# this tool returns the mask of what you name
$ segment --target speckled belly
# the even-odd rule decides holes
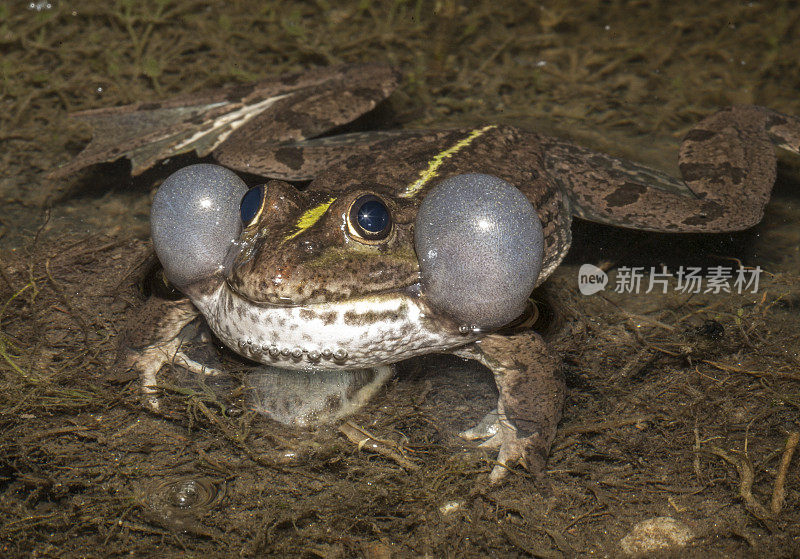
[[[460,333],[455,322],[431,318],[422,303],[415,297],[401,293],[380,294],[346,301],[305,306],[280,306],[254,303],[239,296],[224,285],[208,296],[194,301],[219,339],[239,354],[259,362],[291,369],[307,369],[313,367],[348,369],[390,364],[418,355],[444,351],[473,341],[480,336]]]

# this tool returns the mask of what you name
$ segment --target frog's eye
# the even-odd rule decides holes
[[[422,294],[433,308],[458,320],[462,325],[482,329],[494,329],[509,323],[523,313],[528,298],[536,284],[542,263],[543,251],[543,231],[537,213],[521,191],[501,178],[483,174],[464,174],[452,177],[433,187],[421,203],[415,223],[415,248],[419,259]]]
[[[208,164],[197,164],[178,170],[167,178],[157,191],[151,209],[151,232],[155,249],[167,277],[173,284],[180,288],[210,277],[216,273],[226,273],[237,253],[236,241],[242,229],[239,212],[240,201],[247,190],[245,183],[233,172],[221,166]]]
[[[264,186],[260,185],[252,188],[247,191],[242,198],[240,204],[240,215],[242,223],[245,228],[254,224],[258,219],[263,211],[264,201]]]
[[[369,242],[382,240],[388,236],[391,230],[392,224],[390,212],[385,203],[378,197],[374,195],[363,195],[356,199],[350,207],[347,220],[349,233],[359,241]]]

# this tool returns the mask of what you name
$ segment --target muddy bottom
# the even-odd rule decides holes
[[[125,160],[54,182],[45,175],[77,154],[89,140],[89,130],[66,119],[70,111],[146,101],[342,62],[388,61],[401,67],[406,79],[384,108],[387,127],[446,127],[501,122],[571,138],[584,145],[676,172],[675,141],[702,117],[730,103],[755,103],[800,116],[800,11],[794,2],[470,2],[454,0],[435,2],[97,2],[0,3],[0,468],[0,557],[233,556],[256,557],[614,557],[647,549],[647,532],[672,546],[646,556],[703,557],[800,557],[800,455],[788,460],[800,430],[800,177],[797,158],[790,160],[762,224],[739,235],[664,236],[577,223],[569,258],[536,295],[544,320],[539,326],[563,357],[569,397],[545,474],[539,479],[517,469],[498,487],[487,483],[495,456],[457,437],[493,407],[497,396],[489,371],[457,359],[430,357],[402,365],[391,382],[357,415],[326,428],[293,431],[250,410],[247,387],[250,366],[213,346],[231,374],[200,380],[178,369],[163,372],[162,413],[148,412],[140,401],[138,379],[114,372],[115,347],[122,322],[143,300],[135,280],[148,252],[150,193],[171,171],[197,160],[190,155],[176,157],[135,178]],[[757,292],[680,293],[674,279],[648,293],[615,292],[622,268],[739,266],[762,267]],[[606,289],[589,297],[578,293],[578,269],[586,263],[610,272]]]
[[[666,264],[720,251],[722,256],[702,258],[704,267],[724,261],[724,252],[788,243],[779,209],[755,233],[687,238],[632,233],[583,224],[576,229],[577,250],[536,296],[546,322],[540,325],[564,358],[569,390],[568,403],[545,475],[537,479],[517,469],[498,487],[487,483],[494,455],[458,438],[458,432],[475,424],[493,405],[497,394],[489,371],[468,361],[435,356],[404,363],[391,381],[365,409],[342,424],[309,430],[291,430],[248,409],[246,367],[232,367],[226,378],[190,379],[179,370],[165,373],[162,413],[147,412],[140,402],[138,380],[112,372],[119,320],[142,302],[136,281],[149,249],[144,242],[111,237],[40,238],[30,248],[3,253],[0,273],[2,385],[0,389],[0,550],[4,556],[100,556],[165,554],[333,557],[618,555],[622,540],[639,521],[668,516],[680,523],[665,530],[672,538],[687,530],[689,542],[663,553],[685,556],[789,556],[800,552],[798,468],[780,469],[793,433],[798,432],[798,314],[800,291],[796,274],[763,273],[757,294],[680,294],[670,285],[667,293],[623,294],[613,292],[616,269],[605,291],[585,298],[574,289],[579,263]],[[798,254],[789,252],[777,269],[796,269]]]

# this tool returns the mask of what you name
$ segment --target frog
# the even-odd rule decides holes
[[[535,330],[514,327],[532,290],[546,281],[570,249],[572,219],[577,218],[626,228],[667,233],[710,233],[744,230],[760,222],[776,176],[775,146],[800,153],[800,119],[762,107],[733,106],[709,115],[687,133],[679,150],[680,180],[652,168],[509,125],[491,124],[474,128],[356,133],[300,141],[260,155],[258,173],[268,175],[271,157],[282,171],[290,167],[303,174],[304,164],[316,169],[314,179],[303,189],[277,178],[250,188],[228,167],[204,163],[182,169],[164,181],[153,202],[152,231],[156,250],[166,277],[186,298],[174,300],[151,298],[121,340],[118,365],[140,373],[145,396],[156,396],[158,371],[169,361],[206,375],[210,369],[182,355],[180,331],[195,320],[204,320],[218,340],[243,357],[302,377],[340,371],[323,405],[357,402],[346,413],[365,403],[389,377],[391,365],[422,354],[445,353],[479,362],[492,372],[498,391],[497,405],[479,424],[460,434],[498,453],[488,479],[498,483],[514,465],[539,475],[544,469],[564,404],[566,391],[560,359]],[[235,168],[246,153],[220,161]]]
[[[215,161],[184,167],[166,179],[155,195],[151,215],[153,243],[167,281],[178,290],[178,297],[151,296],[121,327],[115,368],[139,374],[143,400],[150,410],[159,411],[159,375],[166,365],[177,365],[199,375],[226,374],[222,368],[195,360],[182,348],[202,329],[245,359],[267,367],[258,375],[269,396],[256,408],[286,424],[306,426],[338,420],[362,407],[390,377],[393,364],[424,354],[444,353],[479,362],[491,371],[498,391],[497,405],[477,425],[459,434],[497,453],[488,480],[499,483],[515,465],[541,475],[561,418],[566,391],[560,358],[537,332],[525,326],[529,295],[549,277],[568,253],[573,218],[625,228],[666,233],[713,233],[744,230],[760,222],[776,176],[775,147],[800,152],[800,120],[762,106],[733,106],[709,115],[690,130],[679,147],[680,178],[560,139],[504,124],[440,130],[409,129],[344,132],[336,128],[377,106],[398,84],[394,69],[374,65],[327,69],[270,80],[255,87],[193,96],[189,99],[89,111],[80,115],[99,132],[83,154],[52,175],[62,177],[86,165],[127,155],[136,174],[157,161],[193,149]],[[250,189],[235,171],[265,179]],[[292,182],[311,181],[302,189]]]

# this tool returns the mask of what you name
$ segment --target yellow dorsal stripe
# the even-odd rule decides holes
[[[292,239],[311,227],[321,218],[330,206],[336,199],[335,197],[331,197],[326,201],[308,210],[301,215],[295,225],[296,231],[284,238],[284,242]]]
[[[482,128],[474,130],[464,138],[453,145],[439,153],[431,159],[426,169],[420,173],[420,177],[413,183],[405,188],[405,190],[398,195],[401,197],[413,197],[432,179],[436,177],[439,167],[450,157],[463,148],[471,144],[474,140],[488,131],[497,127],[497,125],[488,125]]]

